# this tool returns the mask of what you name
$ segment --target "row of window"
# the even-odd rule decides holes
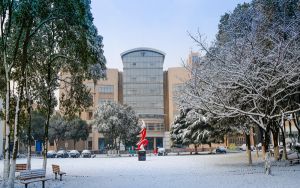
[[[147,68],[142,68],[144,69],[125,69],[123,73],[124,77],[125,78],[129,76],[135,76],[139,77],[148,76],[161,76],[161,77],[163,76],[163,72],[162,68],[155,68],[151,69]]]
[[[127,105],[132,106],[134,108],[163,108],[163,104],[162,103],[152,102],[144,103],[128,102],[128,103],[125,104],[129,104]]]
[[[96,86],[96,90],[101,93],[109,94],[114,93],[114,85],[99,85],[101,86]],[[94,84],[92,83],[86,83],[85,85],[93,91],[94,87]]]
[[[163,55],[159,53],[153,51],[143,50],[138,50],[140,51],[135,51],[127,54],[123,56],[123,60],[124,58],[137,57],[163,57]]]
[[[130,89],[124,90],[124,95],[161,95],[163,94],[163,90],[161,89],[154,89],[150,88],[148,89]]]
[[[149,89],[163,89],[163,84],[161,83],[146,83],[148,84],[143,83],[139,84],[135,83],[130,84],[129,82],[128,84],[124,84],[123,86],[124,90],[135,89],[140,89],[138,90],[142,89],[143,90],[148,88]]]
[[[160,115],[164,114],[164,109],[162,108],[152,108],[154,109],[147,108],[149,109],[141,108],[133,108],[137,114],[156,114]]]
[[[162,103],[162,105],[164,101],[163,99],[163,95],[158,95],[154,96],[124,96],[124,102],[126,103],[131,102],[142,103],[153,102]]]
[[[101,93],[109,94],[114,92],[114,86],[112,85],[101,85],[103,86],[99,86],[98,91]]]
[[[132,76],[124,78],[124,84],[129,83],[137,83],[135,82],[144,83],[163,83],[163,77],[157,76],[147,76],[141,77]]]
[[[106,104],[104,103],[113,102],[115,101],[112,99],[99,99],[98,102],[99,107],[100,106]]]

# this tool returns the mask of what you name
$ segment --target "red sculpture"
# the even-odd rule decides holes
[[[148,144],[148,140],[146,138],[146,126],[144,121],[142,120],[143,123],[141,127],[142,127],[142,130],[139,132],[141,135],[139,142],[137,144],[138,148],[137,146],[137,150],[145,150],[145,148]]]

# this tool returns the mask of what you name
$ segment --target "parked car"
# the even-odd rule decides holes
[[[73,158],[77,158],[80,157],[80,153],[76,150],[71,150],[69,154],[69,156]]]
[[[242,144],[244,145],[240,146],[240,150],[242,151],[246,151],[247,149],[247,145],[246,144]],[[251,151],[254,151],[255,149],[255,147],[253,146],[251,146]]]
[[[158,151],[158,156],[163,156],[167,155],[167,153],[165,149],[166,148],[158,148],[158,149],[157,153]]]
[[[222,153],[226,154],[227,152],[225,147],[224,146],[220,146],[216,148],[215,153]]]
[[[57,153],[57,158],[68,158],[69,156],[69,155],[66,150],[59,150]]]
[[[49,150],[47,153],[47,158],[55,158],[57,154],[54,150]]]
[[[281,161],[283,154],[283,146],[279,146],[279,158]],[[295,152],[293,151],[288,147],[286,147],[287,156],[293,153]]]
[[[83,150],[81,154],[83,158],[91,158],[92,155],[90,150]]]

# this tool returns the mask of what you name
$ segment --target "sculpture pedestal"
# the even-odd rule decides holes
[[[144,150],[139,150],[138,153],[138,161],[146,161],[146,151]]]

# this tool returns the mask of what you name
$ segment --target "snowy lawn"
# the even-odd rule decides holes
[[[88,159],[84,158],[72,159],[73,158],[63,159],[48,159],[48,163],[47,176],[53,178],[46,182],[46,187],[57,188],[136,188],[194,188],[210,187],[227,188],[237,188],[246,187],[253,188],[257,187],[264,188],[268,187],[273,188],[291,188],[300,186],[300,165],[298,164],[291,166],[283,162],[273,163],[272,172],[272,176],[264,175],[263,166],[261,160],[256,160],[253,153],[254,166],[247,166],[246,153],[239,153],[235,154],[215,155],[196,155],[174,156],[147,156],[147,161],[138,161],[136,157],[104,158],[92,158]],[[55,180],[52,173],[51,164],[56,164],[60,165],[62,171],[67,172],[67,176],[63,176],[63,181]],[[33,159],[32,169],[42,167],[42,159]],[[30,184],[29,187],[42,187],[40,182],[35,184]],[[0,173],[2,177],[3,161],[0,161]],[[25,163],[26,159],[20,159],[16,163]],[[24,187],[24,185],[16,184],[16,187]]]

